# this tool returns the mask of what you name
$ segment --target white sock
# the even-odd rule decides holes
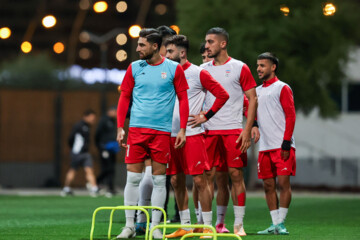
[[[66,192],[70,192],[71,190],[71,188],[67,186],[63,188],[63,191]]]
[[[234,225],[243,224],[243,220],[245,213],[245,206],[234,206],[234,210],[235,220]]]
[[[211,227],[212,223],[212,211],[208,211],[210,212],[202,212],[203,220],[204,221],[204,225],[210,225]]]
[[[278,224],[279,222],[280,224],[279,220],[279,216],[278,209],[270,211],[271,219],[272,217],[272,222],[274,226]]]
[[[165,201],[166,197],[166,175],[154,175],[152,176],[153,180],[153,190],[152,194],[151,199],[152,206],[156,206],[159,207],[164,208]],[[160,222],[162,214],[162,212],[158,210],[152,210],[152,220],[151,227],[158,225]]]
[[[283,223],[285,220],[288,212],[288,208],[284,208],[280,207],[279,210],[279,223]]]
[[[217,208],[217,218],[216,225],[220,224],[221,222],[223,225],[225,217],[227,209],[227,206],[222,206],[218,205]]]
[[[94,193],[98,191],[99,187],[98,189],[98,186],[92,186],[91,188],[91,192],[95,192]]]
[[[140,173],[136,173],[127,171],[127,178],[126,185],[124,191],[124,205],[127,206],[136,206],[138,202],[139,194],[139,184],[141,180],[142,174]],[[125,210],[126,220],[126,226],[129,227],[134,227],[134,224],[135,210]]]
[[[198,212],[199,210],[197,217],[197,222],[200,224],[204,223],[202,212],[202,208],[199,200],[198,203],[198,208],[199,206]]]
[[[152,167],[150,166],[146,166],[142,179],[139,186],[139,199],[138,206],[149,206],[151,202],[151,196],[153,188],[152,173]],[[141,211],[137,211],[137,222],[140,223],[146,222],[146,215]]]
[[[191,224],[191,220],[190,211],[189,209],[185,209],[187,210],[179,211],[179,212],[181,223],[181,225],[189,225]],[[183,228],[184,230],[188,231],[192,228]]]

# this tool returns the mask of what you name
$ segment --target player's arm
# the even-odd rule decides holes
[[[175,149],[182,148],[184,145],[186,141],[186,126],[189,115],[189,105],[187,92],[188,86],[183,69],[180,65],[178,65],[175,73],[174,82],[174,86],[179,102],[180,125],[180,130],[177,135],[175,142]]]
[[[216,98],[211,108],[205,113],[202,112],[196,115],[190,115],[191,119],[188,121],[188,125],[193,127],[192,128],[199,126],[203,123],[207,121],[213,116],[215,115],[218,110],[220,110],[229,98],[229,95],[225,89],[212,77],[208,71],[204,70],[203,69],[200,73],[200,80],[203,87],[214,95]]]
[[[250,147],[251,143],[251,131],[255,118],[255,116],[257,108],[257,99],[255,87],[256,87],[256,83],[253,77],[249,68],[245,63],[242,68],[241,74],[240,77],[240,83],[242,88],[245,93],[245,94],[249,101],[249,103],[247,111],[247,120],[245,128],[244,128],[239,137],[236,141],[237,144],[240,145],[240,149],[242,152],[246,152],[246,150]]]
[[[252,129],[251,130],[251,138],[254,139],[254,142],[257,143],[260,137],[260,133],[258,127],[256,116],[255,117]],[[245,94],[244,96],[243,110],[243,114],[247,119],[248,115],[248,111],[249,101]]]
[[[127,70],[122,83],[121,88],[121,93],[118,104],[117,113],[117,140],[120,146],[125,147],[126,147],[126,145],[123,141],[125,136],[125,132],[124,129],[123,129],[127,113],[131,99],[132,93],[135,83],[132,73],[131,65],[130,65]]]
[[[281,91],[280,96],[280,102],[284,112],[285,116],[285,129],[283,141],[281,148],[281,155],[282,159],[286,160],[289,158],[291,146],[291,140],[293,133],[295,125],[296,117],[295,109],[294,105],[293,94],[291,90],[288,86],[284,86]]]

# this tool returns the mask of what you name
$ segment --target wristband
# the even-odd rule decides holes
[[[253,127],[255,127],[259,128],[258,124],[256,120],[254,120]]]
[[[281,146],[281,149],[286,151],[290,151],[291,145],[291,141],[285,140],[283,140],[283,142]]]
[[[205,115],[206,119],[208,120],[216,114],[210,109]]]

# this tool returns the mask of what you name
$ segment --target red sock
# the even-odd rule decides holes
[[[245,206],[246,197],[246,193],[244,191],[242,194],[241,192],[238,196],[238,206]]]

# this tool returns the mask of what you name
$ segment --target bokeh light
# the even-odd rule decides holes
[[[138,25],[132,25],[129,29],[129,34],[132,38],[136,38],[139,37],[139,34],[141,30],[141,27]]]
[[[28,53],[32,50],[32,46],[30,42],[26,41],[24,41],[21,45],[21,49],[24,53]]]
[[[65,48],[64,44],[60,42],[58,42],[54,44],[53,49],[55,53],[60,54],[63,52],[64,52]]]
[[[11,31],[8,27],[4,27],[0,29],[0,38],[2,39],[6,39],[10,37],[11,35]]]
[[[332,16],[334,15],[336,11],[336,7],[331,3],[327,3],[324,7],[323,10],[323,14],[326,16]]]
[[[116,6],[116,10],[121,13],[125,12],[127,10],[127,6],[128,7],[126,2],[124,1],[119,1]]]
[[[48,15],[46,16],[42,19],[42,23],[45,28],[50,28],[55,26],[57,21],[55,17],[52,15]]]
[[[89,59],[92,55],[91,49],[90,51],[88,48],[83,48],[81,49],[80,49],[79,53],[79,57],[84,60],[85,60]]]
[[[127,52],[123,50],[118,50],[120,51],[117,51],[116,55],[116,59],[120,62],[125,61],[127,58]]]
[[[290,11],[289,7],[288,7],[284,5],[280,7],[280,11],[282,12],[284,16],[288,16],[290,12]]]
[[[174,30],[178,35],[180,31],[180,28],[176,25],[171,25],[170,28]]]
[[[94,12],[95,11],[97,13],[101,13],[105,12],[108,8],[108,6],[107,2],[103,1],[99,1],[97,2],[93,5]]]
[[[164,15],[167,11],[167,6],[164,4],[157,4],[155,7],[155,12],[160,15]]]
[[[123,33],[121,33],[117,35],[116,40],[117,44],[121,45],[125,45],[127,41],[127,36]]]
[[[86,43],[90,41],[90,36],[88,32],[84,31],[79,34],[79,38],[80,42],[85,43]]]

